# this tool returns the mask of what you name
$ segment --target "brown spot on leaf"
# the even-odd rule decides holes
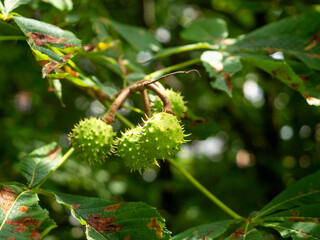
[[[229,90],[231,93],[232,89],[232,85],[230,80],[231,74],[228,73],[224,73],[224,80],[228,88],[228,92]]]
[[[16,228],[14,228],[14,232],[17,233],[22,233],[28,230],[28,226],[32,224],[34,227],[30,233],[30,239],[35,240],[36,240],[40,239],[41,235],[38,230],[39,225],[40,227],[41,221],[37,221],[36,219],[32,219],[28,217],[30,216],[26,216],[22,219],[16,220],[12,220],[8,219],[6,220],[6,224],[16,226]]]
[[[296,217],[300,215],[300,212],[298,211],[294,211],[292,214],[292,216]]]
[[[104,214],[90,214],[92,215],[88,215],[88,221],[87,219],[88,224],[92,226],[96,231],[101,232],[107,231],[108,232],[117,232],[124,226],[122,225],[117,226],[113,225],[115,219],[116,218],[112,217],[102,219],[103,215]]]
[[[210,234],[214,232],[214,230],[212,230],[210,231],[204,235],[201,239],[202,240],[206,240],[206,237],[210,235]]]
[[[244,229],[240,228],[239,228],[234,232],[236,233],[232,233],[229,237],[231,239],[240,239],[244,234]]]
[[[193,233],[195,236],[198,232],[199,231],[194,231]]]
[[[124,240],[131,240],[131,236],[130,235],[126,235],[124,238]]]
[[[65,49],[66,48],[74,47],[75,46],[71,43],[66,43],[65,45]]]
[[[59,66],[60,64],[59,62],[52,60],[51,61],[47,66],[46,64],[46,68],[45,73],[48,74],[53,70]]]
[[[19,211],[23,213],[27,211],[28,211],[28,207],[26,206],[21,206],[18,208],[18,212]]]
[[[71,58],[72,54],[67,54],[63,56],[63,58],[62,62],[64,63]]]
[[[119,208],[121,204],[120,203],[116,203],[118,204],[115,204],[108,206],[103,210],[107,212],[113,211],[115,213],[118,208]]]
[[[319,220],[317,219],[319,218],[312,218],[312,220],[311,221],[317,224],[320,224]]]
[[[72,209],[76,210],[77,209],[80,207],[80,204],[73,204],[71,205]]]
[[[162,238],[163,234],[162,229],[160,225],[157,221],[157,218],[156,217],[152,217],[150,222],[147,225],[148,228],[150,229],[154,229],[156,231],[156,235],[158,238]]]
[[[309,41],[310,39],[310,44],[305,47],[304,50],[308,51],[317,46],[320,41],[320,32],[318,32],[318,33],[311,37],[310,37]]]
[[[51,61],[48,60],[39,60],[38,63],[39,63],[41,67],[43,67]]]
[[[289,221],[296,222],[307,222],[309,221],[303,218],[296,218],[292,217],[294,218],[288,218]]]
[[[318,54],[313,54],[309,53],[306,55],[312,59],[320,59],[320,55]]]
[[[300,79],[304,82],[305,82],[309,81],[309,77],[308,77],[304,75],[299,75]]]
[[[12,236],[7,239],[9,240],[15,240],[15,237]]]
[[[309,236],[305,234],[301,234],[303,235],[300,235],[300,237],[305,239],[309,238]]]
[[[65,38],[60,38],[49,35],[43,33],[35,32],[29,32],[28,34],[29,36],[36,45],[41,46],[45,45],[45,47],[47,43],[56,44],[67,41],[69,39]]]
[[[61,153],[61,149],[58,145],[55,149],[51,150],[50,149],[47,153],[46,151],[46,155],[50,155],[43,160],[49,162],[50,162],[56,159],[57,156],[60,151]]]
[[[0,191],[0,204],[3,211],[7,214],[10,209],[12,206],[17,195],[14,190],[3,185]]]

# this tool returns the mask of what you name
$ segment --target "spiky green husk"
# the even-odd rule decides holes
[[[87,160],[91,165],[97,162],[102,163],[112,151],[112,147],[114,134],[112,128],[112,126],[107,124],[100,119],[92,117],[90,119],[86,119],[82,120],[77,124],[69,135],[69,137],[71,144],[79,155],[80,159]]]
[[[141,147],[147,156],[151,156],[157,159],[163,159],[171,157],[175,155],[181,148],[181,145],[184,141],[185,143],[183,130],[176,116],[163,112],[154,114],[150,119],[148,119],[143,127],[143,131],[142,135],[140,139],[140,143]]]
[[[140,173],[142,169],[147,169],[156,164],[157,165],[156,159],[154,158],[149,158],[141,147],[140,142],[140,137],[142,136],[143,128],[139,126],[138,127],[131,129],[130,129],[123,133],[121,138],[118,138],[116,142],[117,150],[117,155],[121,157],[124,161],[127,166],[133,170],[138,170]]]
[[[179,118],[183,117],[186,111],[187,111],[187,107],[184,102],[183,97],[180,93],[176,92],[171,89],[166,89],[165,93],[169,99],[172,106],[172,110],[176,115]],[[152,98],[151,105],[155,112],[161,112],[163,107],[163,104],[159,97],[157,97],[153,99]]]

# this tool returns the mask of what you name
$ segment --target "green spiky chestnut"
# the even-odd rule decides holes
[[[91,117],[92,118],[82,120],[77,124],[69,135],[69,137],[71,144],[75,150],[79,155],[81,159],[86,160],[91,164],[93,164],[97,162],[102,163],[112,151],[114,132],[113,134],[112,126],[107,124],[102,120],[97,118]]]
[[[175,155],[181,148],[181,144],[185,142],[183,130],[176,116],[165,112],[161,112],[155,114],[144,123],[142,135],[140,138],[140,144],[142,149],[146,154],[148,156],[158,159],[162,159],[169,158]]]
[[[117,151],[117,155],[121,157],[124,161],[127,166],[133,170],[137,170],[141,173],[141,169],[147,169],[154,165],[157,165],[156,159],[148,157],[145,152],[141,147],[140,143],[140,139],[142,135],[143,129],[141,126],[135,127],[137,128],[130,129],[123,133],[121,137],[116,140]]]
[[[187,111],[187,107],[184,102],[183,97],[179,92],[176,92],[171,89],[166,89],[165,92],[170,101],[170,102],[172,106],[172,110],[176,115],[179,118],[183,117],[186,111]],[[155,112],[161,112],[163,107],[163,104],[159,97],[156,97],[151,100],[151,105]]]

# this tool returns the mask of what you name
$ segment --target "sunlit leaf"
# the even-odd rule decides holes
[[[20,28],[27,37],[27,41],[34,54],[36,59],[42,67],[42,73],[43,77],[49,74],[55,69],[62,67],[66,62],[76,54],[81,46],[81,41],[72,33],[68,31],[60,29],[59,27],[46,23],[32,19],[21,17],[14,17],[15,21]]]
[[[240,223],[240,221],[232,220],[228,220],[224,221],[214,222],[212,223],[200,226],[193,227],[185,231],[174,236],[173,236],[172,240],[200,240],[205,239],[207,240],[222,239],[222,236],[227,236],[231,234],[237,227]]]
[[[204,66],[210,77],[216,78],[216,81],[211,82],[211,86],[227,93],[231,98],[232,94],[232,86],[231,79],[232,75],[242,69],[242,65],[239,56],[232,56],[227,53],[216,51],[205,51],[201,56],[201,61]]]
[[[22,240],[39,239],[46,235],[50,230],[56,227],[56,224],[49,218],[48,211],[41,208],[38,203],[38,199],[37,194],[33,193],[28,189],[24,189],[15,185],[8,185],[0,184],[0,203],[1,207],[0,212],[0,233],[1,239],[6,239],[11,240],[12,239]]]
[[[217,18],[208,18],[201,20],[192,22],[191,24],[184,29],[181,33],[181,37],[184,39],[195,42],[208,42],[212,44],[215,44],[220,42],[220,41],[228,36],[228,33],[226,23],[224,20]]]
[[[170,232],[165,227],[164,219],[158,213],[155,208],[151,207],[144,203],[140,202],[122,203],[118,203],[107,200],[96,198],[71,195],[59,193],[55,193],[58,202],[67,206],[71,211],[74,217],[87,226],[87,237],[90,239],[128,239],[151,240],[170,239]]]
[[[73,7],[73,3],[72,0],[43,0],[41,1],[46,2],[51,4],[55,7],[61,11],[71,11]]]
[[[19,164],[19,167],[23,175],[27,180],[30,188],[34,187],[38,184],[54,169],[59,165],[62,155],[61,148],[54,142],[47,145],[41,147],[33,151],[29,154],[24,157]]]
[[[29,3],[32,0],[5,0],[4,3],[4,8],[2,8],[6,13],[10,13],[13,10],[21,5]]]
[[[239,40],[235,44],[230,46],[228,50],[245,50],[249,51],[266,50],[271,53],[279,51],[291,54],[295,56],[305,63],[309,67],[315,69],[320,70],[320,43],[319,45],[320,37],[320,13],[314,12],[307,12],[297,16],[293,16],[267,25],[255,30]]]

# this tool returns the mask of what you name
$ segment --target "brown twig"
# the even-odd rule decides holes
[[[146,83],[147,85],[155,83],[163,79],[176,74],[182,73],[187,74],[191,72],[197,72],[199,76],[201,76],[199,72],[197,71],[199,70],[193,69],[192,70],[184,71],[178,71],[167,74],[156,79],[151,81],[149,81]]]
[[[169,99],[165,93],[164,91],[159,88],[154,84],[148,84],[146,87],[158,95],[161,100],[162,100],[163,104],[163,111],[169,113],[173,114],[172,110],[172,106]]]
[[[116,113],[119,108],[123,103],[128,96],[137,92],[141,92],[145,112],[147,117],[151,117],[151,113],[149,101],[147,94],[146,89],[153,91],[160,98],[163,103],[163,111],[169,113],[173,114],[172,110],[172,106],[165,92],[165,88],[158,81],[165,78],[179,73],[183,73],[187,74],[191,72],[196,72],[200,75],[198,71],[194,69],[187,71],[178,71],[167,74],[157,79],[153,80],[147,80],[143,79],[128,86],[119,92],[115,95],[116,99],[111,105],[107,114],[103,119],[107,124],[111,124],[114,120]]]
[[[130,88],[128,87],[126,88],[124,88],[117,97],[110,107],[108,113],[103,119],[107,124],[111,124],[114,120],[116,113],[119,108],[130,94],[131,94]]]
[[[151,113],[150,104],[146,88],[145,90],[141,92],[141,94],[143,106],[144,111],[146,115],[145,115],[144,119],[146,120],[151,117]]]

